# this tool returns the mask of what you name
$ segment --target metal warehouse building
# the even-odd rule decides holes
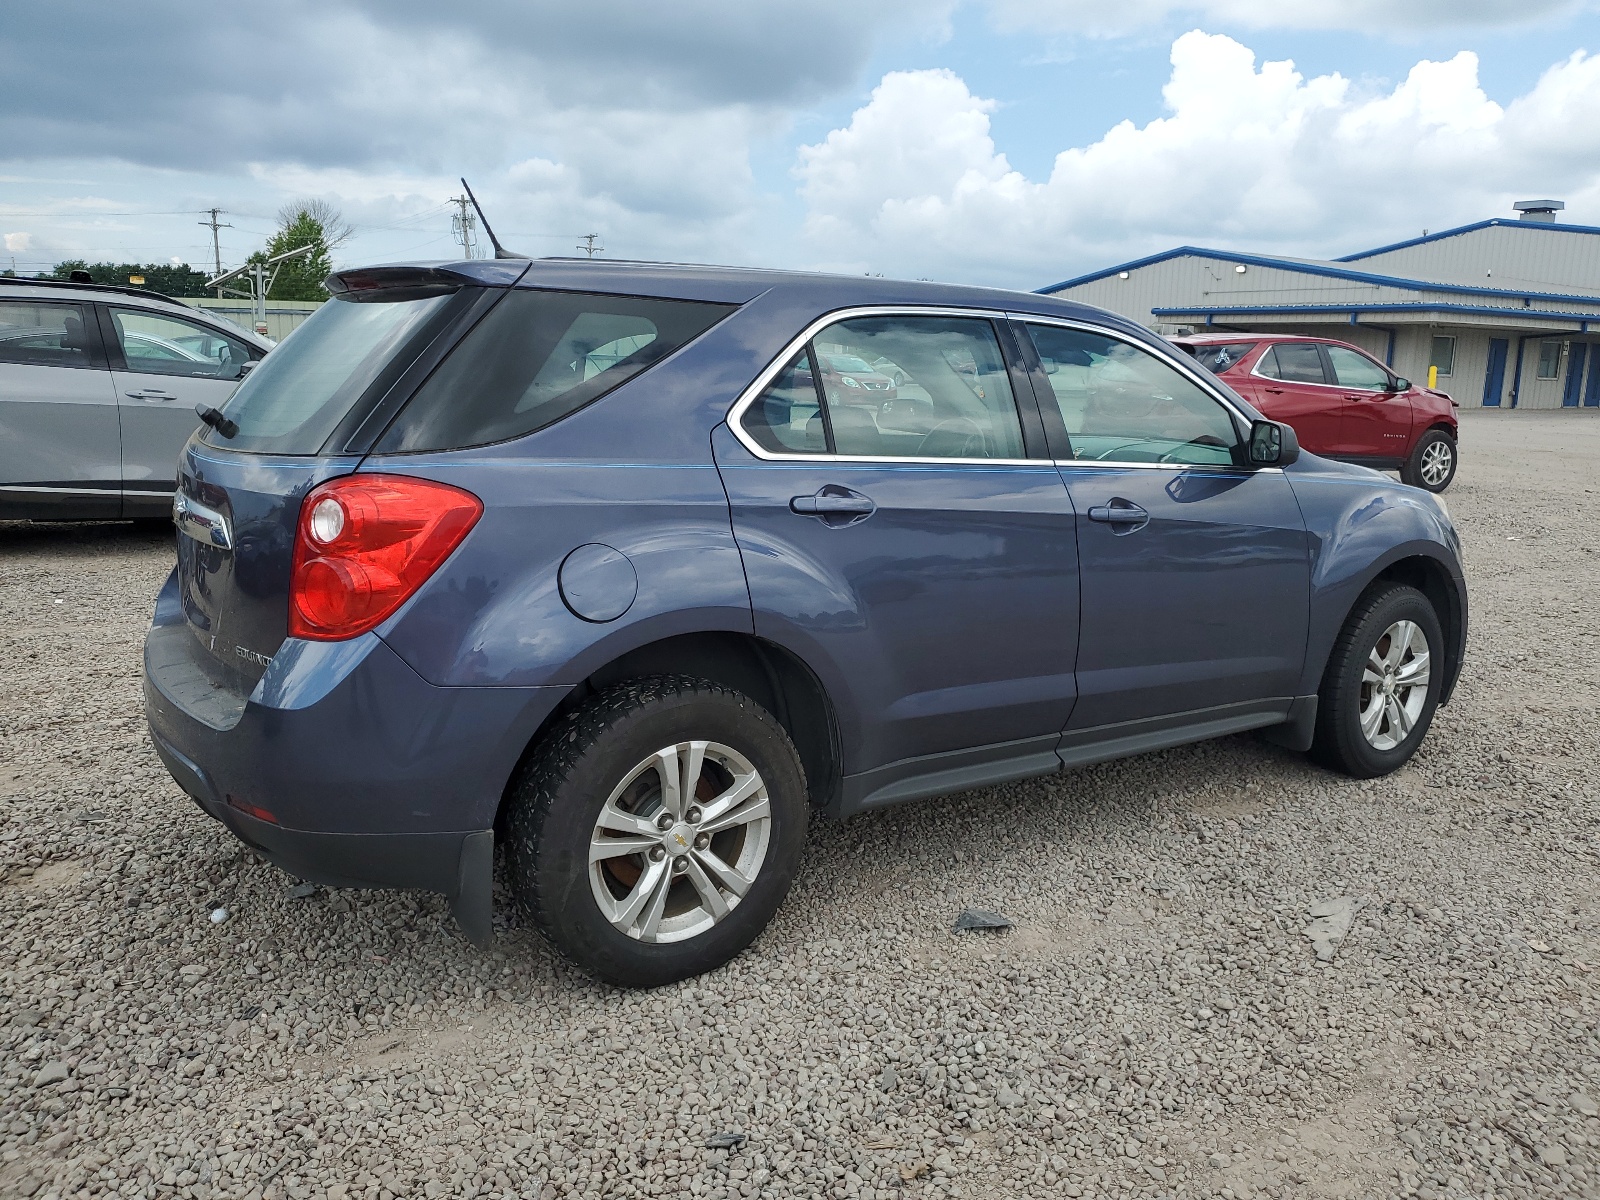
[[[1226,252],[1186,246],[1041,289],[1052,294],[1110,309],[1170,335],[1211,330],[1301,333],[1340,339],[1360,346],[1416,382],[1426,382],[1430,365],[1438,367],[1438,385],[1461,404],[1534,408],[1600,407],[1600,228],[1557,224],[1558,201],[1518,202],[1519,219],[1492,219],[1327,261]]]

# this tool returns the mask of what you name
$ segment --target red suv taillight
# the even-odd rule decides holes
[[[350,638],[374,628],[403,604],[452,552],[482,515],[482,501],[466,491],[433,481],[403,476],[373,474],[341,477],[310,491],[301,508],[294,551],[289,602],[289,635],[307,640],[340,640]]]

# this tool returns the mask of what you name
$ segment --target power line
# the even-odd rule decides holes
[[[588,258],[592,258],[598,253],[604,253],[604,247],[595,244],[602,236],[594,232],[581,236],[581,244],[574,248],[584,251]]]
[[[194,210],[137,212],[106,212],[87,210],[60,209],[43,211],[16,211],[8,210],[0,210],[0,217],[122,217],[145,216],[187,216]]]

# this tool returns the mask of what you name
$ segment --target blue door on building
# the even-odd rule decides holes
[[[1589,348],[1586,343],[1574,341],[1570,344],[1567,372],[1563,389],[1563,407],[1575,407],[1579,405],[1583,388],[1586,364],[1590,357],[1588,353]],[[1591,377],[1595,372],[1591,369]]]
[[[1486,377],[1483,401],[1484,406],[1497,407],[1501,405],[1504,388],[1504,376],[1509,343],[1507,339],[1490,339]]]
[[[1588,354],[1589,366],[1587,380],[1582,401],[1583,406],[1592,407],[1600,407],[1600,345],[1592,346]]]

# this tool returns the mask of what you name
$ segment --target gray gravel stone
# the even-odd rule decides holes
[[[1462,681],[1414,762],[1383,780],[1348,780],[1245,736],[813,826],[800,877],[770,930],[742,957],[707,977],[641,994],[606,989],[572,972],[516,920],[503,919],[494,951],[467,946],[439,898],[412,893],[328,891],[311,903],[180,794],[150,749],[141,714],[139,645],[172,543],[118,525],[0,527],[0,1057],[0,1196],[238,1200],[593,1197],[988,1199],[1083,1197],[1579,1197],[1599,1194],[1600,1023],[1600,642],[1593,619],[1600,567],[1592,532],[1600,433],[1594,414],[1464,413],[1463,466],[1447,498],[1463,535],[1472,590],[1472,644]],[[1307,953],[1307,910],[1320,900],[1367,898],[1331,968]],[[974,896],[1016,922],[1004,936],[952,936],[948,922]],[[707,1143],[735,1130],[749,1138],[736,1148]]]

